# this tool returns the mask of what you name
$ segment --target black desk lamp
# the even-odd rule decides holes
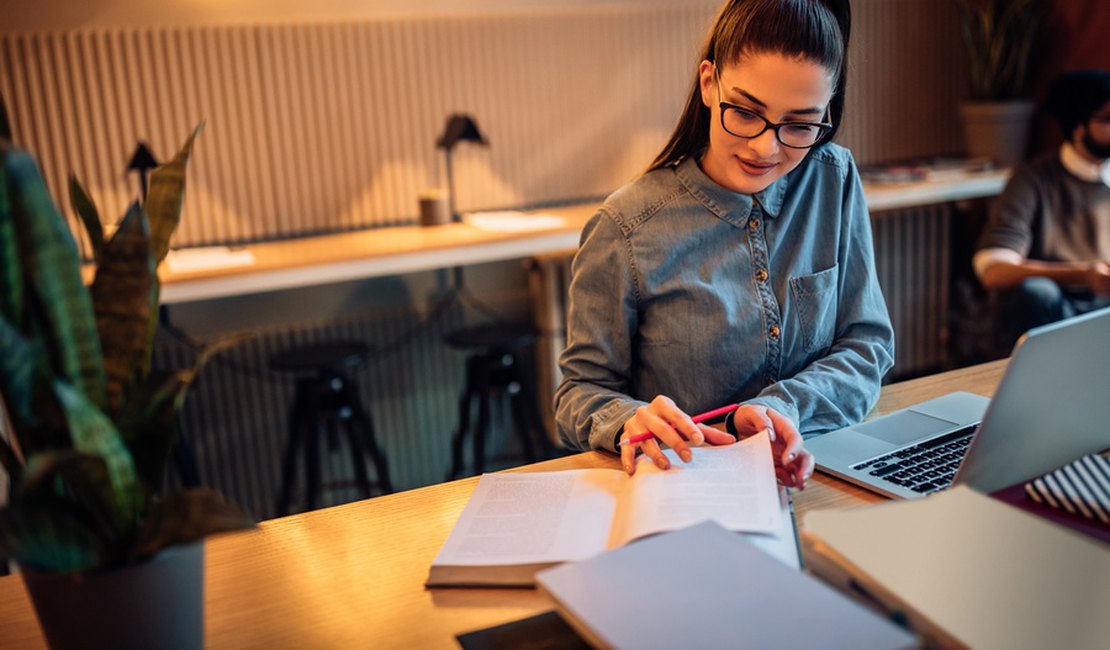
[[[479,130],[473,118],[466,114],[453,114],[448,117],[443,133],[437,141],[436,146],[445,150],[447,178],[449,197],[449,208],[452,220],[456,222],[461,221],[460,216],[456,211],[455,188],[453,180],[452,159],[452,150],[459,142],[464,141],[474,142],[484,146],[488,146],[488,142]]]

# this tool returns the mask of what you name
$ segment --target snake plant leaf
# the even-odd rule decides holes
[[[81,219],[84,225],[91,244],[95,262],[100,263],[102,258],[102,251],[104,247],[104,236],[102,224],[97,208],[74,174],[70,174],[69,178],[70,200],[73,209]]]
[[[111,549],[105,539],[79,519],[69,516],[59,516],[59,511],[43,509],[36,504],[19,503],[0,511],[0,555],[17,560],[22,565],[38,569],[66,573],[81,571],[108,564],[112,558]]]
[[[121,433],[133,459],[138,477],[149,490],[153,491],[162,485],[166,464],[180,431],[178,413],[193,375],[191,371],[180,371],[163,376],[151,376],[146,381],[140,382],[130,390],[116,421]]]
[[[15,150],[3,156],[10,189],[10,198],[22,263],[22,272],[43,312],[50,342],[51,363],[56,373],[64,377],[97,404],[103,404],[105,399],[104,374],[90,296],[82,281],[76,247],[68,227],[53,203],[37,166],[31,155],[23,151]]]
[[[133,550],[132,560],[151,556],[169,546],[197,541],[210,534],[252,528],[255,524],[252,518],[239,507],[216,492],[205,488],[193,488],[168,495],[165,499],[154,501]]]
[[[74,449],[80,452],[97,455],[104,459],[107,470],[107,475],[116,505],[116,511],[112,516],[119,529],[125,529],[139,518],[143,504],[143,492],[138,482],[133,461],[121,437],[113,424],[102,411],[93,404],[81,393],[62,381],[54,381],[54,391],[66,415]]]
[[[23,500],[53,497],[71,499],[79,497],[86,523],[101,531],[106,539],[117,539],[123,533],[128,533],[131,529],[118,530],[114,519],[116,514],[115,499],[104,458],[70,449],[54,449],[30,456],[17,487]],[[56,479],[60,479],[66,488],[61,490]]]
[[[13,481],[19,480],[22,475],[22,466],[12,447],[2,438],[0,438],[0,463]]]
[[[183,406],[189,389],[206,364],[218,353],[249,338],[250,334],[240,333],[224,337],[206,346],[198,355],[191,368],[148,378],[131,388],[116,420],[118,428],[132,455],[140,479],[151,491],[162,485],[167,460],[180,433],[179,414]]]
[[[151,363],[153,356],[154,341],[159,326],[160,300],[160,290],[161,282],[155,270],[150,288],[149,305],[151,317],[148,324],[144,348],[140,361],[139,374],[141,378],[149,377],[151,370]]]
[[[18,327],[22,323],[23,313],[23,281],[18,252],[19,246],[9,193],[10,192],[6,164],[1,164],[0,169],[0,316]],[[0,150],[5,159],[8,155],[8,147],[0,143]]]
[[[143,361],[151,316],[150,293],[155,274],[155,266],[150,255],[150,236],[145,216],[137,202],[131,205],[111,240],[105,244],[91,290],[97,330],[102,350],[107,404],[112,413],[118,410],[123,390]]]
[[[35,366],[35,355],[33,346],[23,335],[4,319],[0,319],[0,390],[13,417],[20,422],[35,422],[32,399],[32,390]]]
[[[179,222],[183,205],[186,167],[192,150],[193,142],[204,126],[204,121],[197,125],[180,150],[173,159],[155,169],[151,174],[149,187],[144,208],[149,219],[153,254],[156,265],[162,261],[168,252],[170,239]]]
[[[5,103],[2,96],[0,96],[0,140],[12,140],[12,132]]]

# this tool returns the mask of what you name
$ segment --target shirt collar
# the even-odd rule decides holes
[[[711,179],[703,172],[698,164],[699,155],[688,157],[676,166],[675,171],[677,176],[690,193],[721,219],[738,226],[745,225],[754,201],[758,202],[767,217],[776,217],[781,210],[786,183],[786,177],[778,179],[765,189],[752,195],[737,193],[721,186]]]
[[[1100,164],[1091,162],[1082,157],[1071,142],[1064,142],[1060,148],[1060,161],[1067,171],[1080,180],[1092,183],[1100,183],[1110,186],[1110,160],[1104,161]]]

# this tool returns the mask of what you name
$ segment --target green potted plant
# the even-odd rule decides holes
[[[241,509],[211,490],[195,488],[162,494],[164,474],[178,431],[178,409],[207,354],[202,354],[195,367],[172,373],[152,372],[151,355],[159,295],[156,265],[164,257],[181,212],[186,167],[199,125],[173,159],[153,172],[144,203],[133,202],[111,238],[105,238],[97,210],[75,178],[70,180],[71,199],[87,230],[96,262],[91,287],[82,282],[81,260],[69,228],[50,197],[35,159],[12,144],[9,123],[0,101],[0,430],[0,461],[11,479],[10,501],[0,512],[0,559],[17,561],[48,642],[54,647],[199,647],[203,642],[203,540],[207,534],[253,526]]]
[[[956,0],[960,21],[961,35],[968,64],[969,95],[959,109],[964,122],[967,152],[970,157],[986,157],[1004,165],[1014,165],[1025,157],[1029,129],[1035,106],[1029,95],[1029,70],[1032,52],[1045,14],[1044,0]]]

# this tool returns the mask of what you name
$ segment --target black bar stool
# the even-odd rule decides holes
[[[471,407],[474,400],[478,400],[478,417],[472,428],[472,438],[475,473],[481,473],[485,466],[485,445],[489,430],[491,407],[494,399],[508,398],[516,432],[520,437],[525,457],[529,463],[538,459],[532,437],[533,432],[537,435],[544,456],[549,455],[551,445],[545,432],[535,399],[534,384],[526,355],[537,334],[532,327],[524,325],[485,325],[458,330],[447,334],[444,340],[451,347],[472,352],[466,359],[465,386],[459,402],[459,424],[452,443],[452,465],[447,478],[452,481],[463,473],[463,449],[465,438],[472,424]]]
[[[372,420],[359,398],[358,387],[350,372],[364,361],[369,352],[368,345],[355,342],[330,342],[293,348],[270,358],[271,369],[298,374],[294,399],[289,416],[289,431],[283,459],[282,482],[277,508],[278,516],[289,515],[295,487],[299,484],[296,463],[298,451],[304,447],[304,483],[306,508],[310,510],[317,506],[320,490],[326,487],[339,487],[343,484],[324,486],[321,481],[321,431],[325,432],[328,449],[334,453],[340,446],[339,436],[340,428],[345,432],[354,474],[353,482],[364,498],[372,497],[365,456],[373,463],[377,476],[376,483],[382,494],[392,492],[387,461],[376,442]]]

